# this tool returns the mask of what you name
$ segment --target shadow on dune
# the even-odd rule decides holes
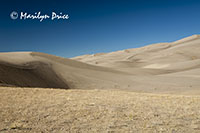
[[[32,62],[21,65],[15,65],[1,62],[0,65],[0,85],[16,86],[23,87],[33,87],[52,88],[60,88],[69,89],[69,87],[65,81],[58,75],[55,73],[50,64],[46,64],[38,61],[36,62]]]

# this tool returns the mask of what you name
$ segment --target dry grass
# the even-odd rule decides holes
[[[54,133],[63,132],[137,132],[181,132],[179,133],[188,132],[200,132],[200,96],[172,95],[138,93],[113,90],[61,90],[51,89],[29,88],[18,88],[0,87],[0,131],[5,132],[56,132]]]

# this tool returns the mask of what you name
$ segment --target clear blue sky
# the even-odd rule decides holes
[[[108,52],[125,49],[139,47],[153,43],[174,41],[187,36],[200,33],[200,0],[47,0],[0,0],[0,52],[23,51],[32,51],[43,52],[65,57],[71,57],[86,54],[90,54],[102,52]],[[44,14],[49,14],[53,11],[58,13],[62,12],[68,14],[70,18],[67,20],[57,20],[53,21],[49,20],[45,20],[41,22],[37,20],[21,20],[19,19],[13,20],[9,17],[12,11],[21,12],[21,11],[33,14],[40,11]]]

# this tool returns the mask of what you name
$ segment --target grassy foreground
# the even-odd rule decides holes
[[[63,90],[53,89],[31,88],[26,88],[0,87],[0,132],[53,132],[57,133],[62,132],[181,132],[179,133],[188,132],[200,132],[200,96],[196,95],[187,96],[185,95],[175,95],[153,94],[148,94],[114,90]]]

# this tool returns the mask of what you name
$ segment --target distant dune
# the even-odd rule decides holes
[[[122,51],[118,51],[110,53],[103,53],[91,55],[85,55],[76,57],[69,59],[59,57],[42,53],[32,52],[20,52],[0,53],[0,86],[7,86],[30,87],[54,88],[71,89],[120,89],[141,92],[164,93],[200,94],[200,51],[200,35],[193,35],[193,36],[169,43],[164,43],[154,44],[140,48],[128,49]]]

